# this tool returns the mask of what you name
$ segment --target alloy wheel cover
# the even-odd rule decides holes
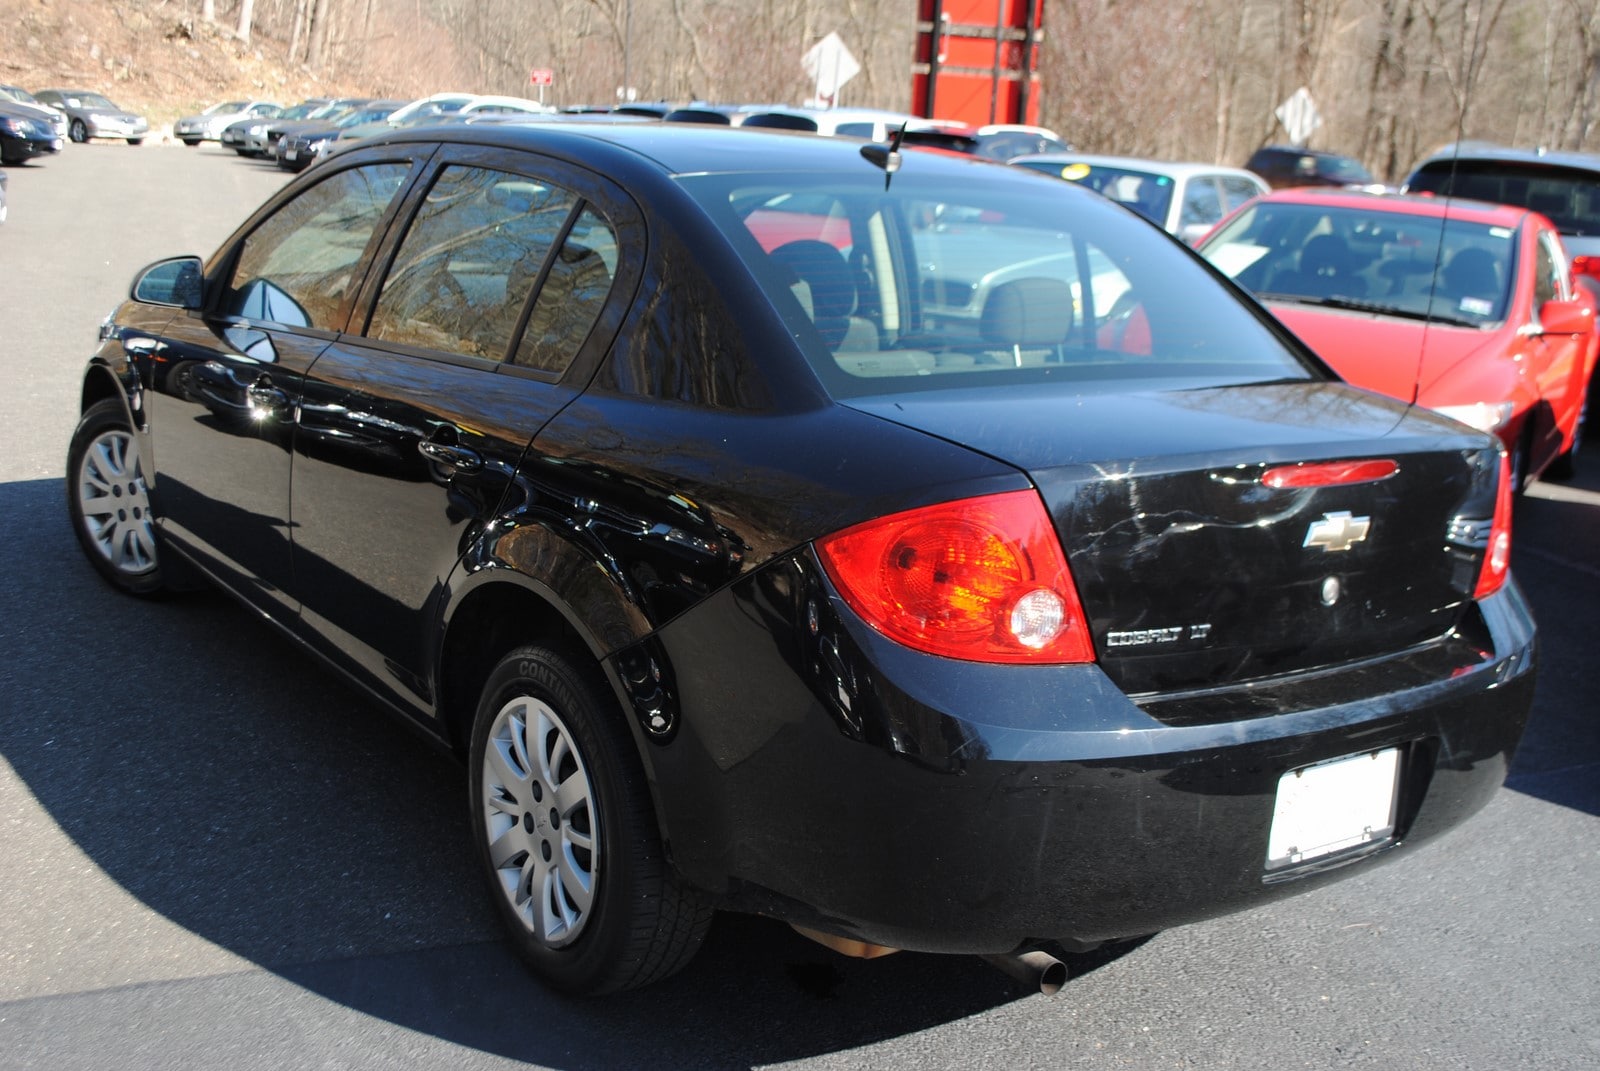
[[[131,433],[121,428],[104,431],[90,442],[81,459],[76,477],[78,501],[87,540],[116,571],[130,577],[152,572],[157,566],[155,535],[148,493],[137,446]]]
[[[554,949],[569,945],[581,935],[594,910],[601,855],[598,809],[591,781],[571,733],[554,709],[540,699],[518,695],[504,704],[494,717],[483,759],[481,801],[490,860],[508,904],[523,926],[541,943]]]

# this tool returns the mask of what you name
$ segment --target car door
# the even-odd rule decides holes
[[[1576,295],[1569,272],[1568,261],[1553,231],[1540,228],[1535,232],[1533,321],[1528,328],[1532,336],[1526,350],[1541,401],[1542,418],[1536,423],[1531,461],[1538,466],[1561,451],[1563,427],[1571,428],[1583,403],[1585,389],[1584,375],[1589,337],[1585,334],[1548,333],[1542,320],[1542,311],[1547,302],[1569,300]]]
[[[609,182],[578,168],[514,151],[444,147],[406,204],[398,230],[361,299],[370,312],[323,352],[307,373],[293,465],[294,566],[305,634],[349,672],[405,709],[430,715],[429,636],[445,583],[459,559],[494,518],[532,435],[579,392],[620,321],[619,313],[595,326],[635,286],[642,249],[636,210]]]
[[[152,487],[165,537],[180,545],[232,588],[273,615],[287,619],[295,613],[289,521],[290,448],[305,371],[345,325],[369,255],[383,233],[416,162],[414,152],[329,171],[312,184],[276,199],[253,218],[209,265],[205,308],[175,317],[159,341],[158,370],[149,404],[155,474]]]

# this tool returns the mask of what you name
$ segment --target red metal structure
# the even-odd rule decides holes
[[[926,117],[946,118],[979,126],[992,123],[1038,123],[1039,104],[1037,67],[1044,0],[919,0],[918,34],[913,74],[913,110]]]

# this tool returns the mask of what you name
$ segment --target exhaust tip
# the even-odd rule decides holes
[[[1048,953],[1038,950],[1021,953],[986,955],[982,958],[1011,977],[1037,990],[1043,996],[1052,997],[1058,994],[1068,980],[1068,970],[1066,964]]]

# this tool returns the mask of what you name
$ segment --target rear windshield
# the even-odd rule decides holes
[[[1433,319],[1465,326],[1484,326],[1504,320],[1510,296],[1516,231],[1505,227],[1355,206],[1266,202],[1248,207],[1203,243],[1202,251],[1220,270],[1263,299],[1350,308],[1413,319]]]
[[[693,175],[680,179],[722,229],[787,322],[828,389],[840,397],[960,386],[1139,378],[1195,386],[1306,379],[1320,375],[1281,339],[1264,313],[1241,302],[1202,265],[1161,231],[1102,201],[1060,184],[990,165],[918,175],[910,158],[885,189],[884,173],[863,165],[860,175]]]
[[[1524,165],[1508,161],[1441,161],[1421,169],[1408,180],[1407,191],[1466,198],[1527,208],[1548,217],[1562,234],[1574,236],[1600,236],[1600,173],[1543,165]]]

